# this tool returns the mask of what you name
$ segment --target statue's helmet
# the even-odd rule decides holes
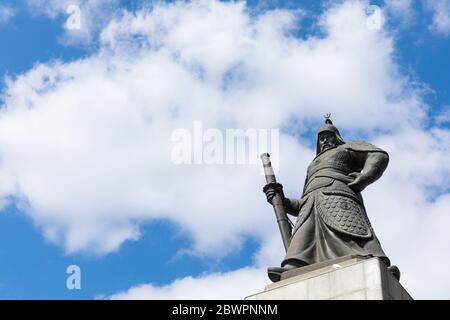
[[[319,144],[319,137],[322,132],[330,132],[334,134],[336,138],[338,145],[345,144],[345,142],[341,136],[338,129],[334,126],[330,118],[330,114],[325,115],[325,124],[320,127],[318,131],[317,136],[316,155],[317,155],[321,152]]]

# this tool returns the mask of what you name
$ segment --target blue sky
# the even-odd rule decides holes
[[[140,154],[133,149],[135,145],[119,135],[128,136],[128,123],[116,125],[121,113],[108,111],[108,102],[101,99],[118,88],[136,98],[126,100],[126,114],[141,114],[140,99],[156,106],[148,111],[153,124],[161,121],[161,128],[168,124],[163,110],[173,107],[190,119],[167,127],[191,126],[191,118],[220,126],[208,108],[235,123],[259,127],[290,127],[283,139],[287,154],[297,154],[300,160],[286,160],[285,170],[280,173],[288,193],[292,195],[302,188],[301,181],[314,144],[311,139],[330,100],[337,103],[328,109],[340,120],[347,138],[369,138],[392,150],[393,157],[430,156],[422,164],[418,161],[403,169],[394,162],[386,180],[404,184],[403,197],[418,208],[410,222],[412,231],[422,222],[421,210],[430,210],[425,223],[426,233],[439,233],[439,226],[448,219],[441,212],[449,208],[450,171],[442,166],[449,154],[450,98],[448,87],[450,80],[450,22],[433,29],[434,8],[447,8],[446,16],[450,18],[450,1],[407,1],[400,12],[390,1],[359,2],[363,8],[370,4],[380,7],[386,20],[379,34],[363,44],[340,36],[346,15],[360,17],[347,1],[337,4],[315,1],[248,1],[244,12],[232,1],[220,8],[219,13],[210,8],[217,1],[206,1],[205,21],[214,13],[237,21],[236,26],[246,19],[263,36],[250,39],[262,48],[244,53],[229,44],[220,52],[209,48],[210,43],[196,46],[199,40],[188,36],[180,41],[179,60],[186,59],[188,74],[191,61],[205,70],[205,81],[189,89],[185,74],[172,66],[174,62],[149,45],[148,49],[133,51],[128,44],[149,33],[149,40],[170,51],[181,36],[169,22],[149,14],[135,31],[131,26],[134,18],[123,19],[123,10],[152,13],[151,1],[107,1],[102,10],[87,1],[74,1],[89,18],[91,23],[79,39],[64,27],[68,16],[57,1],[0,1],[0,8],[8,8],[14,13],[0,22],[0,58],[2,122],[5,131],[0,133],[1,176],[6,180],[0,189],[1,197],[5,204],[0,215],[0,299],[89,299],[111,296],[139,285],[149,285],[142,297],[178,297],[176,279],[201,279],[215,274],[224,282],[240,270],[255,268],[255,279],[265,282],[264,268],[280,259],[270,253],[281,247],[271,210],[261,193],[262,177],[248,173],[227,181],[231,168],[201,166],[184,170],[149,161],[154,170],[147,175],[141,162],[129,161],[126,149],[130,144],[131,158]],[[274,41],[274,53],[292,38],[314,47],[319,40],[319,50],[305,53],[320,73],[321,45],[350,46],[362,49],[361,56],[371,56],[375,50],[374,58],[355,62],[351,48],[339,62],[348,63],[356,79],[361,75],[370,80],[362,94],[346,95],[347,86],[335,89],[325,75],[312,90],[299,79],[298,101],[294,91],[282,94],[287,118],[277,119],[276,115],[252,118],[245,112],[232,119],[226,105],[229,101],[248,101],[250,113],[258,99],[236,90],[235,96],[220,91],[213,83],[225,73],[218,65],[245,65],[241,85],[256,93],[274,90],[277,96],[279,82],[265,77],[269,72],[247,56],[267,58],[267,42]],[[404,272],[405,286],[415,297],[450,297],[450,280],[437,291],[418,280],[417,270],[405,264],[415,264],[413,250],[399,245],[395,227],[387,226],[386,217],[376,212],[373,223],[380,228],[382,243]],[[76,103],[93,105],[78,112],[93,114],[72,119],[81,125],[79,140],[65,131],[65,109],[71,102],[70,98],[81,99]],[[103,75],[100,56],[117,67],[124,59],[131,70],[138,62],[160,78],[137,72],[128,79],[122,73]],[[160,77],[173,74],[166,82],[182,86],[180,97],[168,98],[159,93],[147,97],[145,92],[165,81]],[[62,152],[53,154],[39,143],[46,140],[49,128],[53,130],[49,136],[83,146],[92,135],[92,141],[82,153],[49,141],[49,148]],[[204,9],[201,5],[190,8],[171,0],[165,7],[167,16],[186,17]],[[66,268],[73,264],[80,266],[82,273],[82,290],[68,290]],[[40,91],[32,72],[57,75],[51,88]],[[80,180],[103,190],[93,201],[71,176],[80,175]],[[386,209],[374,203],[383,195],[383,185],[368,195],[369,213]],[[140,146],[162,153],[169,140],[151,141]],[[417,136],[426,146],[419,149],[402,143],[402,136]],[[76,95],[64,90],[66,76],[75,80]],[[174,37],[167,40],[145,24],[159,26]],[[133,80],[148,81],[150,87],[123,86]],[[300,117],[293,122],[292,114],[301,99],[312,106],[298,106]],[[108,29],[108,24],[114,19],[129,29]],[[340,82],[351,86],[359,82],[344,74]],[[322,100],[314,90],[320,84],[329,100]],[[197,91],[199,97],[211,99],[207,107],[190,94]],[[279,24],[290,25],[289,31],[271,33]],[[125,165],[132,173],[109,177]],[[210,217],[215,214],[224,216],[234,207],[242,207],[234,213],[216,220]],[[212,26],[206,38],[223,31],[221,26]],[[234,179],[251,177],[233,191]],[[284,57],[296,67],[295,52]],[[430,240],[440,241],[443,250],[450,244],[447,238]],[[399,108],[389,102],[389,95],[396,95]],[[75,167],[68,163],[71,157],[85,166]],[[199,20],[187,20],[181,25],[186,29]],[[140,135],[130,129],[132,141],[140,141]],[[300,18],[289,24],[289,14],[300,14]],[[370,106],[379,98],[386,103],[382,107]],[[400,86],[390,92],[382,82]],[[178,92],[173,87],[160,85],[163,91]],[[401,223],[406,216],[399,216],[389,224]],[[235,50],[238,58],[221,53]],[[264,16],[269,20],[258,26],[257,20]],[[177,105],[188,97],[192,105]],[[36,113],[26,114],[27,102]],[[148,203],[142,204],[141,194],[148,195]],[[67,118],[76,117],[77,112],[67,111]],[[100,166],[89,167],[91,157]],[[155,155],[145,153],[142,163]],[[40,71],[39,64],[47,66],[50,71]],[[441,144],[436,148],[436,137],[442,137]],[[143,136],[154,134],[150,126]],[[120,101],[122,91],[111,99]],[[273,67],[285,71],[286,64]],[[206,240],[217,234],[217,242]],[[277,79],[288,81],[282,72]],[[135,118],[130,118],[130,127],[135,126]],[[242,218],[243,223],[226,222]],[[122,84],[111,88],[110,81]],[[90,231],[84,235],[84,222]],[[386,207],[393,200],[385,197]],[[91,92],[93,82],[99,89]],[[108,191],[111,183],[119,185]],[[365,101],[368,107],[361,106],[356,105]],[[189,197],[181,196],[186,189]],[[424,267],[433,270],[435,264]],[[105,40],[99,41],[101,31]],[[66,202],[59,200],[63,193]],[[273,12],[288,13],[277,16]],[[328,22],[320,26],[320,19]]]
[[[206,270],[217,271],[228,271],[250,264],[252,253],[258,245],[248,238],[242,249],[236,253],[219,260],[199,258],[176,253],[188,247],[190,242],[189,236],[181,234],[177,227],[166,221],[156,221],[146,224],[142,229],[143,237],[137,242],[125,244],[120,250],[105,257],[99,257],[81,254],[69,256],[60,248],[47,242],[38,231],[31,220],[13,206],[4,209],[5,214],[1,215],[1,243],[14,245],[2,245],[1,260],[5,262],[1,264],[0,299],[91,299],[100,295],[109,295],[142,282],[152,282],[159,285],[171,282],[175,278],[198,275]],[[63,15],[55,20],[44,16],[33,16],[25,3],[5,2],[15,8],[16,13],[12,20],[0,27],[0,39],[6,45],[0,53],[0,68],[2,75],[14,76],[28,70],[37,63],[57,59],[66,61],[82,57],[93,50],[92,45],[69,46],[61,45],[59,39],[61,35],[61,23],[67,18]],[[83,273],[82,290],[67,290],[66,285],[66,267],[74,264],[79,265]],[[123,3],[124,7],[134,9],[136,1],[129,3]]]
[[[33,226],[32,222],[15,209],[11,208],[6,211],[10,214],[1,215],[2,222],[1,243],[12,245],[4,245],[1,250],[2,266],[1,299],[91,299],[100,295],[109,295],[139,283],[150,282],[161,285],[172,282],[174,278],[180,278],[188,276],[196,276],[206,271],[228,271],[243,267],[251,263],[251,254],[257,248],[257,244],[249,238],[241,250],[224,258],[219,261],[214,259],[202,259],[175,253],[189,245],[189,237],[181,235],[175,226],[163,221],[155,221],[146,225],[142,229],[143,237],[137,242],[124,244],[120,251],[101,258],[84,255],[76,255],[68,256],[59,248],[45,241]],[[70,265],[78,265],[82,272],[82,290],[67,290],[66,285],[66,268]]]

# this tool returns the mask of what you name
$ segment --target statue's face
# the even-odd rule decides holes
[[[326,150],[334,147],[338,145],[338,142],[335,134],[334,133],[325,131],[320,133],[318,138],[319,140],[319,144],[320,152],[322,152]]]

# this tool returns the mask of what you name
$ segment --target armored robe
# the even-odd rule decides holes
[[[335,128],[330,125],[338,139],[339,145],[319,153],[309,166],[302,197],[298,200],[287,199],[286,208],[289,214],[299,216],[292,231],[291,242],[281,266],[292,265],[297,267],[333,259],[347,255],[370,255],[378,257],[389,267],[390,262],[383,251],[368,219],[361,194],[355,191],[347,185],[355,179],[348,175],[353,172],[370,172],[375,177],[372,182],[379,177],[387,166],[388,156],[386,152],[376,146],[360,141],[344,142]]]

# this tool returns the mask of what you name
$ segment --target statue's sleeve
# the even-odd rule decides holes
[[[380,148],[369,143],[361,141],[352,141],[347,143],[347,149],[351,151],[352,157],[354,159],[355,167],[355,171],[361,171],[363,175],[363,180],[365,185],[368,185],[379,179],[387,167],[389,160],[389,156],[387,152]]]
[[[293,199],[285,198],[284,206],[287,213],[294,216],[298,216],[300,209],[301,206],[304,201],[304,199]],[[303,190],[303,194],[306,187],[308,179],[308,177],[305,177],[305,181]]]
[[[286,212],[287,213],[294,216],[298,216],[300,208],[300,201],[296,199],[293,199],[285,198],[284,203],[284,205]]]

